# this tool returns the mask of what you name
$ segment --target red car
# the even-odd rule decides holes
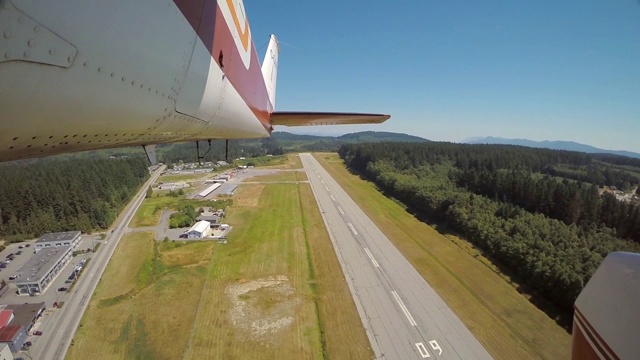
[[[38,336],[42,335],[42,331],[37,330],[39,331],[35,331],[34,330],[33,335],[37,335]]]

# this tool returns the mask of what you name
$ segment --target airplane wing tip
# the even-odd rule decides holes
[[[309,126],[332,125],[367,124],[378,124],[388,120],[391,116],[387,114],[350,113],[318,112],[292,112],[287,111],[283,112],[276,112],[272,113],[270,118],[272,125],[295,126]]]

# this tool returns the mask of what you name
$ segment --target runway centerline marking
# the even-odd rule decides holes
[[[331,199],[334,201],[336,201],[335,197],[332,195],[330,195]]]
[[[348,223],[348,225],[353,233],[354,235],[358,235],[357,231],[356,230],[352,224],[350,223]]]
[[[326,185],[325,187],[326,191],[329,191],[328,187]]]
[[[379,265],[373,256],[370,252],[368,248],[364,248],[365,251],[375,267],[378,268],[379,268]]]
[[[398,295],[396,291],[392,291],[392,295],[393,295],[396,301],[412,326],[417,326],[417,324],[412,316]]]

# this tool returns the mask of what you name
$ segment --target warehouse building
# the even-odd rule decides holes
[[[187,238],[190,239],[201,239],[206,237],[209,236],[211,229],[210,222],[206,221],[199,221],[193,225],[189,230],[187,233]]]
[[[16,272],[17,278],[15,282],[18,288],[19,295],[38,295],[43,294],[73,256],[73,246],[67,245],[50,248],[45,248],[39,251],[32,257]]]
[[[70,247],[75,248],[79,245],[81,232],[79,231],[72,231],[68,232],[50,233],[41,236],[36,242],[34,246],[36,253],[40,250],[45,248],[49,248],[61,246],[72,246]]]
[[[218,183],[216,183],[208,187],[197,195],[199,197],[205,197],[210,194],[222,185]]]
[[[26,340],[28,334],[31,330],[37,319],[41,316],[45,309],[45,302],[33,304],[22,304],[0,305],[0,343],[8,345],[11,352],[18,352]]]

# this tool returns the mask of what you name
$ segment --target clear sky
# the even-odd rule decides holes
[[[403,132],[434,140],[459,141],[476,136],[493,136],[539,140],[570,140],[608,149],[621,149],[640,152],[640,2],[636,0],[606,0],[528,1],[498,0],[490,1],[424,0],[396,2],[375,0],[363,1],[335,1],[245,0],[245,8],[260,58],[264,55],[269,34],[275,33],[281,43],[276,104],[278,110],[379,112],[391,114],[392,118],[382,125],[295,128],[277,127],[282,131],[332,135],[365,130]]]

